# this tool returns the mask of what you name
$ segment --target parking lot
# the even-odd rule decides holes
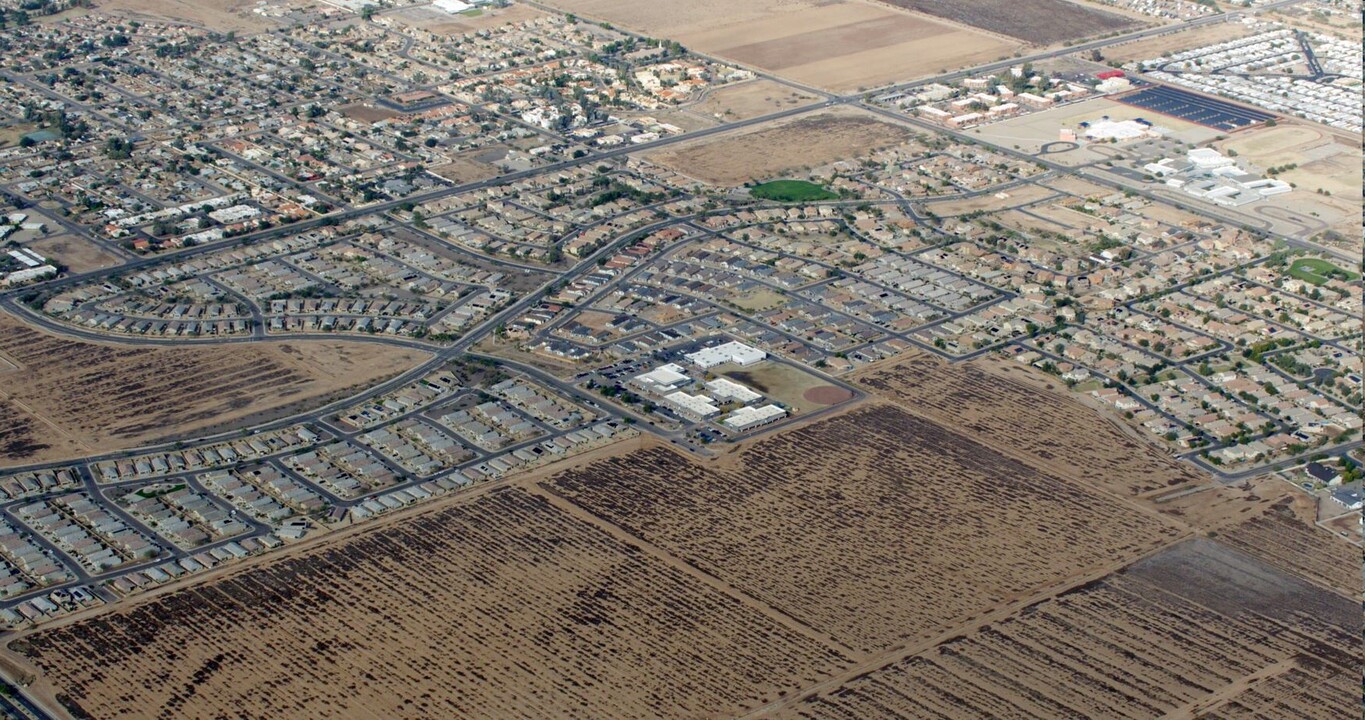
[[[1167,86],[1150,86],[1124,96],[1113,98],[1121,102],[1224,131],[1232,131],[1275,118],[1273,114],[1241,106]]]

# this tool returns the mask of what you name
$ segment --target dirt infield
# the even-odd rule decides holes
[[[1011,54],[1021,45],[1002,38],[864,0],[758,0],[738,4],[716,0],[637,2],[630,0],[552,0],[555,6],[581,15],[604,20],[651,35],[675,39],[699,51],[761,68],[798,82],[842,92],[921,77],[947,69],[983,63]]]
[[[853,393],[843,388],[835,386],[822,386],[807,390],[802,397],[808,402],[820,405],[835,405],[853,399]]]
[[[1065,0],[881,0],[894,6],[923,13],[983,30],[1016,38],[1035,45],[1048,45],[1136,27],[1139,23],[1132,18]]]
[[[0,354],[20,365],[0,386],[0,466],[48,461],[142,445],[177,434],[229,429],[249,418],[288,407],[300,411],[327,397],[357,389],[417,365],[427,353],[371,343],[332,341],[184,348],[155,348],[76,341],[38,330],[0,313]]]
[[[816,167],[841,159],[856,157],[877,148],[889,146],[909,139],[913,134],[910,130],[859,112],[820,112],[754,130],[725,134],[648,154],[647,159],[698,180],[722,186],[738,185],[750,180],[771,179],[805,167]]]

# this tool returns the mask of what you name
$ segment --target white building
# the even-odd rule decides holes
[[[770,404],[765,406],[756,408],[747,406],[737,410],[724,420],[723,424],[732,429],[740,432],[773,422],[786,416],[786,410],[774,404]]]
[[[467,3],[460,0],[435,0],[432,4],[432,8],[452,14],[464,12],[473,8],[473,5]]]
[[[691,380],[683,371],[681,366],[670,363],[634,377],[631,382],[646,391],[655,394],[662,394],[672,391],[689,384]]]
[[[679,391],[663,396],[662,401],[665,406],[690,419],[697,420],[703,420],[719,414],[720,410],[709,397],[702,395],[690,395],[685,392]]]
[[[695,365],[704,369],[730,362],[743,366],[752,365],[767,358],[766,352],[736,341],[732,341],[721,345],[686,354],[686,358]]]
[[[725,378],[718,378],[706,383],[706,387],[715,398],[724,401],[734,400],[746,404],[760,399],[762,395],[743,385]]]

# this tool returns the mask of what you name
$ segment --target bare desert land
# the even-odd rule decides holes
[[[1067,40],[1074,40],[1131,28],[1140,24],[1132,18],[1067,0],[882,0],[892,5],[995,33],[1010,36],[1035,45],[1048,45]]]
[[[1176,536],[1177,530],[1154,514],[1134,512],[1104,496],[1043,473],[942,426],[886,405],[874,405],[758,443],[727,466],[699,467],[668,450],[654,450],[600,462],[557,476],[546,487],[618,526],[751,593],[859,653],[876,652],[904,642],[921,641],[1043,587],[1130,559]]]
[[[7,316],[0,316],[0,355],[18,368],[4,374],[0,397],[0,464],[32,463],[136,446],[181,433],[228,429],[235,422],[288,407],[296,410],[407,370],[428,357],[424,352],[375,344],[331,340],[308,342],[187,348],[153,348],[77,341],[40,331]]]
[[[669,37],[699,51],[762,68],[790,80],[842,92],[912,79],[942,70],[984,63],[1013,53],[1021,45],[1007,39],[864,0],[834,0],[823,2],[800,0],[763,0],[740,5],[709,0],[698,2],[669,1],[642,3],[619,0],[556,0],[552,4],[561,9],[661,37]]]
[[[765,124],[762,129],[718,136],[666,149],[650,155],[648,159],[688,176],[713,184],[728,186],[741,184],[747,181],[777,177],[798,168],[819,166],[836,160],[851,158],[877,148],[889,146],[909,139],[913,133],[908,129],[859,112],[825,112],[800,117],[776,124]]]

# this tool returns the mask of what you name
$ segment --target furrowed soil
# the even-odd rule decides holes
[[[1285,483],[1262,479],[1230,487],[1178,464],[1031,374],[991,361],[952,365],[914,356],[860,373],[863,387],[883,397],[744,444],[724,456],[701,461],[653,438],[606,447],[576,460],[489,484],[305,543],[302,547],[17,635],[4,658],[40,697],[98,718],[314,717],[319,718],[543,717],[1016,718],[1339,718],[1359,711],[1359,551],[1311,524]]]
[[[990,32],[1010,36],[1035,45],[1048,45],[1136,27],[1139,23],[1132,18],[1065,0],[881,0],[896,7],[916,11]]]
[[[97,618],[33,635],[21,643],[39,670],[68,703],[98,718],[142,717],[485,718],[578,718],[700,716],[737,712],[775,698],[848,663],[846,659],[681,569],[563,510],[546,498],[510,488],[278,562]]]
[[[377,344],[326,340],[307,342],[186,348],[144,347],[73,340],[36,329],[6,315],[0,315],[0,354],[19,365],[0,385],[0,466],[35,463],[140,446],[160,439],[209,428],[222,432],[250,418],[287,405],[299,412],[329,397],[348,394],[414,367],[429,356],[425,352]]]

